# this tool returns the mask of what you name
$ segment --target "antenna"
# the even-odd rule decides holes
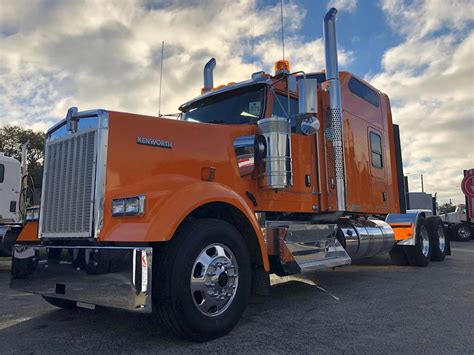
[[[252,73],[256,70],[254,70],[255,52],[255,23],[253,23],[253,27],[252,42]]]
[[[164,41],[162,41],[161,56],[160,76],[159,89],[159,104],[158,113],[158,117],[161,117],[161,104],[162,88],[162,84],[163,66],[163,62],[164,56],[163,58],[164,48]]]
[[[280,0],[281,16],[281,35],[282,47],[283,61],[285,58],[285,54],[284,37],[284,30],[283,13],[283,0]]]

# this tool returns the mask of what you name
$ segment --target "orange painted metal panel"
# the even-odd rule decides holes
[[[340,76],[341,82],[344,128],[344,143],[347,210],[351,212],[365,214],[383,214],[399,212],[395,159],[394,155],[393,132],[390,110],[385,95],[365,82],[364,83],[379,94],[379,108],[373,105],[351,92],[348,87],[349,80],[354,76],[350,73],[341,72]],[[381,136],[383,155],[383,165],[382,169],[373,167],[371,160],[370,132],[374,132]]]
[[[391,226],[394,232],[396,241],[399,241],[411,238],[414,236],[414,227],[416,227],[412,224],[407,224],[391,224]]]
[[[20,234],[17,239],[17,241],[22,242],[24,242],[39,241],[38,236],[38,228],[39,224],[38,221],[30,221],[32,222],[27,222],[24,226]]]
[[[221,202],[228,203],[240,210],[252,224],[262,247],[262,253],[266,253],[262,233],[255,218],[253,205],[244,192],[256,190],[256,184],[252,177],[240,179],[232,143],[236,137],[254,133],[255,126],[239,125],[233,126],[204,124],[157,118],[114,112],[109,113],[109,139],[105,201],[104,226],[99,237],[100,242],[144,242],[165,241],[171,238],[179,225],[195,208],[210,202]],[[140,217],[111,217],[111,199],[145,194],[146,198],[146,214]],[[137,137],[145,137],[166,140],[172,143],[172,149],[136,144]],[[201,171],[203,167],[215,167],[215,180],[211,182],[201,180]],[[264,262],[268,268],[268,259],[265,255]]]

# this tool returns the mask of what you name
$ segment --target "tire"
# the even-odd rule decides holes
[[[391,250],[389,254],[393,265],[404,266],[408,265],[408,260],[404,247],[399,245],[394,245]]]
[[[459,223],[453,227],[453,239],[457,241],[469,241],[472,237],[472,231],[469,225],[463,223]]]
[[[7,256],[7,257],[12,256],[12,249],[22,229],[23,228],[15,227],[10,227],[12,228],[8,228],[4,236],[0,238],[0,255]]]
[[[43,299],[53,306],[64,309],[69,309],[71,310],[77,308],[76,303],[76,302],[68,300],[58,298],[43,296]]]
[[[416,242],[415,246],[410,246],[405,249],[407,255],[408,261],[411,266],[415,266],[424,267],[428,265],[431,258],[432,252],[432,245],[429,234],[426,220],[424,218],[420,218],[418,221],[415,233],[415,238]]]
[[[442,261],[445,259],[447,250],[447,239],[444,232],[444,223],[440,218],[434,217],[427,220],[427,224],[428,232],[430,236],[432,244],[432,251],[431,260],[438,261]]]
[[[249,299],[252,281],[250,256],[244,239],[234,227],[228,223],[217,219],[193,219],[181,227],[173,239],[162,247],[157,248],[155,254],[157,258],[153,271],[154,302],[153,307],[158,319],[163,326],[181,337],[200,342],[206,341],[223,336],[231,331],[241,318]]]

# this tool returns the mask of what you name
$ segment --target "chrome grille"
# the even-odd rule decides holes
[[[45,171],[43,183],[43,201],[41,215],[41,236],[46,238],[59,237],[92,237],[93,196],[95,183],[96,157],[96,129],[79,132],[73,135],[69,135],[61,139],[49,142],[46,147]]]

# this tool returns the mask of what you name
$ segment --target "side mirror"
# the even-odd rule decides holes
[[[317,94],[317,79],[311,79],[301,78],[298,82],[299,104],[298,109],[299,107],[299,115],[309,115],[307,114],[315,115],[318,113]]]
[[[313,116],[309,116],[309,117],[304,118],[302,122],[301,123],[301,132],[305,135],[312,135],[316,134],[319,130],[320,126],[320,122],[317,118]]]
[[[313,135],[317,133],[320,127],[320,123],[316,116],[318,112],[317,87],[317,79],[311,79],[301,78],[298,82],[299,103],[298,110],[298,115],[301,119],[300,130],[304,135]]]

